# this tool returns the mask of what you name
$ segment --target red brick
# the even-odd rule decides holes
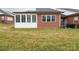
[[[37,16],[37,28],[56,28],[54,29],[59,28],[60,28],[60,23],[61,25],[60,21],[61,23],[61,15],[59,14],[47,13],[38,13]],[[56,17],[56,22],[43,22],[42,19],[42,15],[55,15]]]

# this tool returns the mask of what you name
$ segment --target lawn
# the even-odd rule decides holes
[[[72,51],[79,50],[79,29],[17,29],[13,28],[13,25],[11,24],[0,24],[0,51]]]

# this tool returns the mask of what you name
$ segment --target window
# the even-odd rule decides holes
[[[32,15],[32,22],[35,23],[36,21],[36,15]]]
[[[31,15],[27,15],[27,22],[30,23],[31,21]]]
[[[76,16],[74,17],[73,18],[73,24],[74,24],[78,21],[78,17]]]
[[[50,22],[51,18],[50,16],[47,16],[47,22]]]
[[[75,18],[74,16],[74,21],[77,21],[78,19],[77,15]]]
[[[46,16],[42,16],[42,21],[45,22],[46,22]]]
[[[22,15],[21,18],[22,22],[26,22],[26,20],[25,15]]]
[[[55,21],[55,16],[52,16],[52,22]]]
[[[5,20],[5,16],[2,16],[2,20]]]
[[[55,21],[55,16],[49,15],[46,15],[42,16],[42,21],[47,22],[51,22]]]
[[[16,22],[20,22],[20,15],[16,15]]]

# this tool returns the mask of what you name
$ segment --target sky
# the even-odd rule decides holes
[[[79,9],[79,0],[1,0],[0,3],[0,8],[72,8]]]

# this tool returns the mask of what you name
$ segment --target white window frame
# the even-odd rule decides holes
[[[5,16],[2,16],[2,20],[5,20]]]
[[[27,15],[25,16],[30,15],[31,19],[30,17],[31,21],[31,22],[25,22],[28,23],[32,23],[32,20],[31,14],[25,14]],[[27,18],[26,19],[27,21]]]
[[[50,23],[52,19],[51,15],[46,15],[46,22],[49,22],[47,20],[47,16],[50,16],[50,21],[49,21]]]
[[[73,24],[75,24],[75,21],[78,21],[78,16],[74,16],[76,17],[73,17]]]
[[[26,14],[16,14],[15,16],[15,23],[37,23],[37,18],[37,14],[28,14],[30,13]],[[17,15],[20,15],[20,22],[16,22],[16,16]],[[23,16],[21,15],[25,15],[26,21],[26,22],[22,22],[21,17]],[[27,16],[27,15],[30,15],[31,17],[31,22],[27,22]],[[36,17],[36,22],[32,22],[32,16],[32,15],[35,15]]]
[[[46,22],[47,24],[47,18],[46,15],[43,15],[41,17],[41,22],[43,22],[45,23]],[[45,16],[46,17],[46,21],[45,22],[43,20],[43,16]]]
[[[47,16],[50,16],[51,18],[50,17],[50,23],[51,23],[56,22],[56,15],[47,15],[43,15],[42,14],[41,19],[42,22],[47,23],[49,23],[49,22],[47,22]],[[45,22],[43,20],[43,16],[45,16],[46,17],[46,21]],[[52,17],[53,16],[55,16],[55,21],[52,21]]]
[[[36,23],[37,21],[37,15],[35,15],[36,17],[36,22],[32,22],[32,23]],[[32,13],[31,17],[31,19],[33,15]],[[33,20],[32,19],[32,21],[33,21]]]
[[[51,15],[51,22],[56,22],[56,15]],[[52,16],[55,16],[55,21],[52,21]]]
[[[15,17],[15,23],[21,23],[21,15],[20,14],[16,14]],[[19,15],[20,17],[20,22],[16,22],[16,15]]]
[[[20,18],[21,22],[22,23],[26,23],[26,15],[24,14],[19,15],[21,16],[21,20]],[[25,15],[25,22],[22,22],[22,15]]]

